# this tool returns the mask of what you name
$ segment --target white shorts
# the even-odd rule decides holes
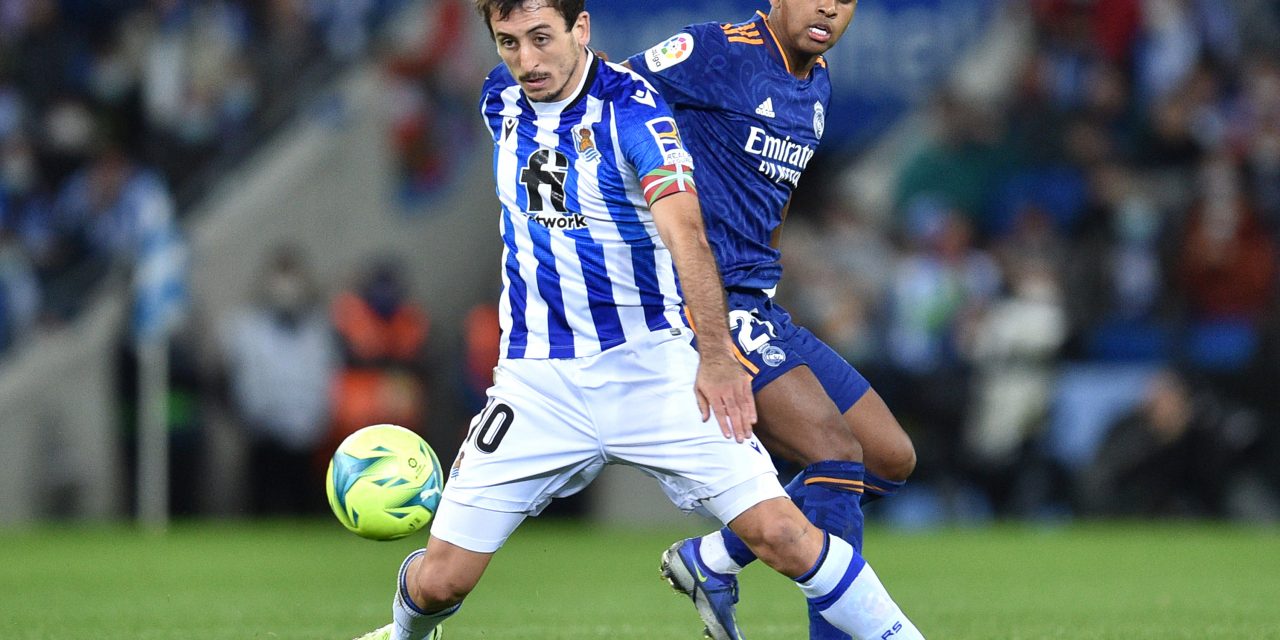
[[[607,464],[629,464],[655,477],[674,504],[684,510],[702,509],[726,523],[763,500],[785,496],[768,453],[754,437],[742,443],[723,437],[715,419],[703,422],[693,388],[699,357],[690,344],[691,334],[685,329],[654,332],[593,356],[571,359],[504,359],[497,365],[487,407],[475,418],[451,470],[440,508],[431,528],[433,536],[477,552],[495,552],[526,515],[538,515],[553,498],[571,495],[585,488]]]

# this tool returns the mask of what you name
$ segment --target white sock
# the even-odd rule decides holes
[[[408,595],[406,580],[407,569],[411,561],[425,553],[425,550],[417,550],[409,555],[402,564],[398,576],[396,594],[393,602],[394,640],[427,640],[438,625],[460,609],[461,603],[456,604],[441,611],[430,613],[421,610]]]
[[[703,563],[712,571],[723,574],[736,575],[744,568],[739,565],[729,556],[720,529],[702,537],[699,547],[699,554]]]
[[[827,535],[827,548],[818,565],[805,576],[806,580],[798,583],[803,593],[828,622],[859,640],[904,640],[924,639],[921,634],[891,598],[870,566],[840,537]]]

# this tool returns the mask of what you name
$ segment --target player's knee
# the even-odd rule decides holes
[[[804,447],[800,447],[800,461],[804,466],[827,460],[864,461],[864,452],[863,447],[851,430],[847,428],[843,420],[837,416],[830,420],[820,423],[821,427],[817,431],[818,437],[810,438]]]
[[[883,456],[877,456],[878,458],[875,470],[881,477],[894,482],[905,482],[913,472],[917,463],[917,455],[911,440],[904,435],[890,447]]]
[[[735,531],[755,554],[767,565],[788,575],[797,575],[807,569],[807,560],[803,551],[806,547],[805,542],[815,542],[820,545],[820,540],[806,540],[806,537],[822,536],[821,532],[812,526],[789,501],[779,505],[773,505],[741,528],[735,527]]]

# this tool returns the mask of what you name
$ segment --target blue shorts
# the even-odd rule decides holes
[[[808,366],[842,414],[853,406],[870,388],[869,383],[853,366],[808,330],[793,323],[790,314],[762,291],[726,290],[730,330],[739,360],[752,377],[753,392],[757,393],[774,380],[797,366]]]

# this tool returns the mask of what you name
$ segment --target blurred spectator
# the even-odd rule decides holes
[[[922,454],[920,468],[946,476],[958,472],[959,442],[969,406],[969,367],[961,357],[959,337],[997,292],[1000,283],[997,265],[990,254],[974,246],[970,220],[955,210],[919,202],[909,214],[907,252],[895,264],[889,288],[886,349],[887,365],[893,373],[885,402],[900,409],[904,422],[920,429],[912,433]]]
[[[0,354],[4,353],[10,346],[23,340],[35,328],[40,304],[40,291],[33,266],[13,233],[4,228],[3,222],[0,222]]]
[[[875,224],[850,204],[836,198],[830,198],[822,206],[817,220],[811,220],[801,212],[793,209],[782,236],[784,266],[788,282],[804,283],[803,287],[783,286],[778,295],[786,300],[785,306],[793,310],[824,337],[824,341],[848,360],[861,367],[869,366],[883,355],[882,338],[875,329],[878,316],[884,312],[885,292],[893,271],[894,249]]]
[[[498,306],[491,303],[481,303],[471,308],[464,321],[463,378],[463,392],[466,409],[470,414],[480,413],[487,401],[487,390],[493,385],[493,371],[497,364],[500,352],[501,332]]]
[[[956,339],[960,330],[996,293],[1000,284],[998,267],[991,255],[975,246],[971,222],[956,210],[918,201],[910,214],[906,254],[895,265],[890,284],[888,343],[888,356],[896,368],[918,375],[953,367],[959,363]]]
[[[1187,217],[1187,227],[1181,242],[1178,274],[1191,316],[1194,320],[1238,319],[1254,323],[1273,306],[1277,252],[1274,237],[1262,225],[1251,203],[1241,188],[1239,171],[1230,158],[1219,155],[1207,159],[1203,167],[1201,197]]]
[[[1170,356],[1165,297],[1167,282],[1163,264],[1162,243],[1166,241],[1165,219],[1148,196],[1132,169],[1122,165],[1108,163],[1095,168],[1092,177],[1091,211],[1082,223],[1072,250],[1072,259],[1066,266],[1068,312],[1081,340],[1079,355],[1085,358],[1111,361],[1126,360],[1156,360]]]
[[[36,325],[42,302],[36,266],[32,257],[40,239],[40,229],[48,223],[46,213],[33,204],[34,168],[28,145],[19,135],[10,136],[7,140],[0,134],[0,355],[16,342],[22,341]]]
[[[1230,148],[1244,161],[1247,188],[1254,193],[1254,200],[1265,222],[1273,232],[1280,231],[1280,61],[1274,58],[1259,58],[1250,61],[1244,70],[1240,95],[1229,112],[1228,130]]]
[[[1260,355],[1264,338],[1264,323],[1276,307],[1277,238],[1262,225],[1250,198],[1244,191],[1238,168],[1232,158],[1219,154],[1205,160],[1202,171],[1201,197],[1189,213],[1179,249],[1176,282],[1186,307],[1186,330],[1184,354],[1187,364],[1236,399],[1262,399],[1275,392],[1261,381],[1249,371]]]
[[[42,318],[58,321],[74,317],[110,267],[130,268],[138,256],[139,220],[174,219],[211,183],[210,176],[246,154],[257,139],[292,115],[308,91],[344,62],[366,49],[371,31],[407,0],[271,0],[165,0],[114,2],[61,2],[57,0],[7,0],[0,3],[0,226],[9,237],[6,246],[19,248],[37,271]]]
[[[396,156],[400,198],[408,206],[419,204],[449,183],[462,163],[459,154],[475,129],[473,102],[478,90],[477,81],[485,76],[484,58],[467,54],[476,44],[472,36],[471,8],[461,0],[440,0],[425,4],[420,21],[411,21],[402,32],[393,54],[386,62],[386,90],[389,113],[391,144]]]
[[[425,352],[430,326],[427,314],[410,296],[401,266],[395,261],[384,259],[378,261],[361,279],[353,290],[340,293],[332,305],[332,318],[340,340],[344,363],[333,388],[333,443],[358,429],[371,424],[392,423],[422,433],[426,427],[427,390]]]
[[[1247,514],[1276,518],[1274,489],[1261,481],[1259,470],[1253,467],[1263,434],[1256,412],[1225,403],[1203,388],[1193,389],[1185,378],[1168,371],[1153,380],[1141,405],[1113,425],[1090,466],[1080,475],[1079,502],[1084,514],[1100,516],[1145,516],[1218,517]],[[1241,512],[1233,514],[1231,506]]]
[[[1099,52],[1112,62],[1123,63],[1129,59],[1141,25],[1143,0],[1033,0],[1031,4],[1042,37],[1048,48],[1065,48],[1087,55],[1091,52]]]
[[[65,319],[75,314],[84,302],[84,293],[113,270],[126,272],[135,265],[144,248],[144,239],[152,230],[175,225],[173,200],[161,177],[137,164],[121,150],[109,147],[98,154],[88,166],[71,176],[56,197],[53,210],[54,240],[49,254],[43,262],[49,273],[49,306],[54,317]]]
[[[973,400],[962,441],[965,465],[986,489],[998,513],[1031,514],[1046,497],[1043,486],[1032,486],[1032,478],[1044,465],[1035,446],[1045,424],[1053,391],[1059,350],[1067,337],[1067,322],[1055,263],[1029,242],[1018,249],[1008,249],[1002,263],[1006,293],[981,310],[968,328],[969,334],[964,341],[964,353],[973,368]]]
[[[328,452],[321,449],[329,426],[330,393],[340,360],[331,325],[318,296],[312,274],[298,249],[284,245],[271,251],[260,274],[254,302],[231,317],[220,333],[231,410],[248,437],[250,503],[253,514],[313,513],[325,509],[323,493],[316,488],[322,486],[323,469],[320,463]]]
[[[1159,101],[1182,82],[1200,59],[1209,58],[1224,62],[1233,62],[1240,56],[1240,38],[1234,13],[1229,4],[1220,0],[1144,0],[1143,5],[1143,23],[1142,34],[1135,61],[1136,84],[1139,98],[1146,102]]]
[[[970,228],[981,233],[988,231],[984,218],[991,192],[1002,176],[1010,160],[1008,150],[1002,148],[1001,123],[977,105],[967,104],[950,93],[939,97],[935,110],[939,129],[936,141],[922,149],[903,166],[897,187],[895,200],[900,211],[910,210],[921,199],[933,201],[958,212],[968,218]]]

